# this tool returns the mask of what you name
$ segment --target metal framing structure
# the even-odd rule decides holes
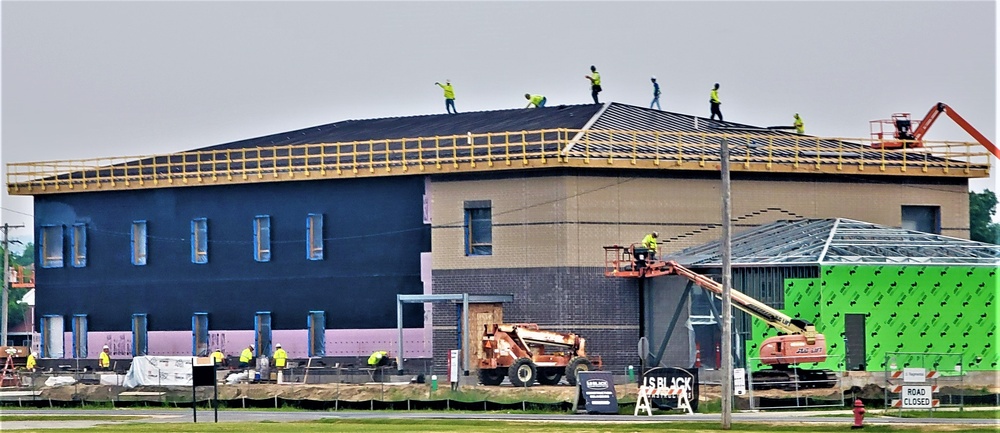
[[[736,235],[733,240],[733,264],[740,266],[775,265],[878,264],[960,265],[979,266],[1000,266],[1000,246],[951,237],[897,228],[849,219],[807,219],[790,221],[784,220],[765,225]],[[670,259],[695,267],[721,267],[720,245],[717,240],[703,245],[686,249],[671,255]]]
[[[460,294],[414,295],[397,294],[397,315],[398,349],[396,359],[398,372],[402,373],[403,359],[403,325],[402,304],[407,303],[421,303],[450,302],[462,304],[462,341],[467,344],[469,326],[468,305],[478,303],[513,303],[513,295],[471,295],[467,293]],[[467,375],[469,371],[469,351],[466,347],[463,351],[463,372]]]

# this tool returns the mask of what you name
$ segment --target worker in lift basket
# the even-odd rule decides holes
[[[642,246],[649,250],[648,260],[653,260],[656,258],[657,246],[658,232],[655,231],[647,235],[646,235],[642,241]]]

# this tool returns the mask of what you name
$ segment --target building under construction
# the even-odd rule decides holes
[[[279,341],[292,357],[358,357],[397,347],[396,296],[429,294],[513,295],[503,307],[504,322],[535,322],[543,329],[586,335],[589,353],[602,357],[606,368],[618,371],[638,362],[636,340],[664,330],[651,320],[658,305],[680,302],[680,294],[653,280],[640,288],[634,281],[604,277],[604,245],[637,243],[645,234],[658,230],[662,251],[672,253],[720,238],[720,140],[726,140],[731,150],[733,224],[737,233],[783,220],[844,218],[960,238],[969,236],[968,180],[989,176],[989,156],[978,144],[921,142],[921,147],[888,148],[880,138],[850,140],[828,139],[614,103],[346,121],[165,155],[8,164],[8,192],[33,196],[38,257],[36,311],[41,331],[43,358],[93,358],[106,343],[118,359],[145,354],[202,354],[219,346],[231,356],[253,341],[264,355]],[[447,350],[464,345],[456,335],[456,309],[449,305],[407,304],[402,315],[406,359],[430,359],[443,369]],[[671,365],[691,365],[694,345],[681,330],[664,359]]]

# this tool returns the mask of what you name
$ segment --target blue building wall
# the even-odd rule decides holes
[[[209,312],[211,329],[252,329],[255,311],[271,311],[273,329],[304,329],[308,310],[326,310],[327,329],[391,328],[396,326],[395,295],[423,293],[420,277],[420,253],[430,251],[430,226],[423,223],[424,178],[418,176],[171,188],[35,196],[36,245],[40,245],[39,230],[47,224],[64,225],[64,267],[37,269],[37,316],[87,314],[89,331],[128,331],[132,313],[149,313],[149,331],[190,330],[193,312]],[[306,220],[309,213],[324,214],[324,259],[315,261],[306,259]],[[271,261],[262,263],[254,260],[253,220],[258,214],[271,216]],[[193,264],[191,258],[191,219],[208,218],[208,264]],[[130,231],[134,220],[147,220],[147,265],[137,266],[131,263]],[[87,265],[81,268],[72,267],[69,234],[73,223],[87,223]],[[404,327],[422,327],[422,308],[414,303],[404,310]]]

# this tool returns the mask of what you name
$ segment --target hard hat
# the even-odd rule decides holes
[[[658,232],[654,231],[652,234],[652,235],[654,238],[658,238]]]
[[[651,78],[652,80],[656,80],[656,76],[654,75],[655,76],[651,76]]]
[[[255,345],[254,344],[250,344],[249,347],[251,349],[255,349]]]
[[[34,357],[35,357],[39,356],[36,354],[38,353],[33,351],[30,355]]]
[[[280,343],[277,343],[276,346],[278,348],[282,347]]]
[[[105,349],[109,349],[109,346],[108,345],[104,345],[102,350]]]

